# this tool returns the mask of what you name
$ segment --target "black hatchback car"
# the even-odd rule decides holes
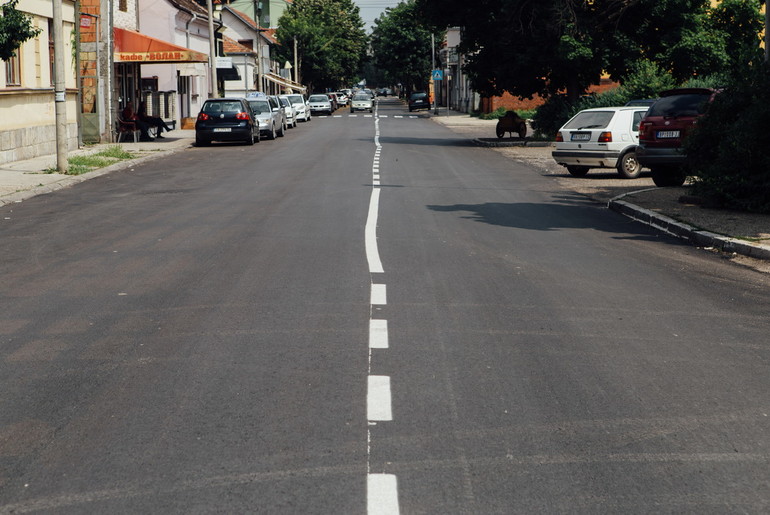
[[[430,109],[430,104],[427,92],[414,92],[409,96],[408,107],[410,112],[419,109]]]
[[[207,146],[213,141],[242,141],[251,146],[260,139],[259,124],[254,116],[247,100],[242,98],[216,98],[206,100],[197,118],[195,126],[196,136],[196,146]]]

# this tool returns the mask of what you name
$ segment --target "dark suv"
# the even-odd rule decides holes
[[[639,145],[636,152],[638,162],[651,170],[654,183],[658,186],[680,186],[684,183],[687,174],[685,165],[686,157],[681,148],[683,140],[699,118],[703,114],[717,91],[706,88],[679,88],[661,92],[659,99],[653,104],[640,123],[639,136]]]
[[[430,104],[428,96],[426,92],[413,92],[410,96],[408,103],[408,108],[410,112],[419,109],[430,109]]]
[[[246,99],[240,98],[217,98],[206,100],[197,118],[195,126],[195,138],[196,146],[203,146],[208,145],[213,141],[242,141],[249,145],[253,145],[260,138],[258,121],[254,117],[253,113]]]

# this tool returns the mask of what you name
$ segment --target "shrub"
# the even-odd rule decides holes
[[[716,96],[706,115],[699,120],[696,128],[684,142],[684,150],[688,157],[688,165],[696,177],[692,192],[704,198],[708,205],[760,213],[770,213],[770,151],[770,133],[767,129],[767,121],[770,117],[770,72],[763,64],[739,77],[735,77],[723,92]]]
[[[483,113],[479,115],[480,119],[489,120],[494,120],[499,119],[505,115],[508,109],[504,107],[500,107],[494,111],[490,113]]]

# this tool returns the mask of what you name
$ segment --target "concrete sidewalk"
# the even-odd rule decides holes
[[[61,174],[56,172],[56,155],[45,155],[30,159],[8,163],[0,164],[0,205],[23,201],[34,196],[64,188],[80,182],[162,156],[174,153],[191,147],[195,138],[195,130],[175,130],[151,142],[141,142],[125,141],[118,144],[125,150],[135,155],[134,159],[123,160],[109,166],[78,175]],[[117,145],[116,143],[101,143],[70,151],[67,157],[96,154],[110,147]]]

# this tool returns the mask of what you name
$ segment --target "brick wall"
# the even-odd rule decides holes
[[[535,96],[531,99],[521,99],[506,92],[502,96],[498,96],[489,98],[482,98],[482,112],[489,113],[494,111],[501,107],[511,110],[517,111],[535,109],[544,103],[544,99],[538,95]],[[602,78],[599,85],[593,85],[588,89],[588,93],[601,93],[610,89],[617,87],[618,83]]]

